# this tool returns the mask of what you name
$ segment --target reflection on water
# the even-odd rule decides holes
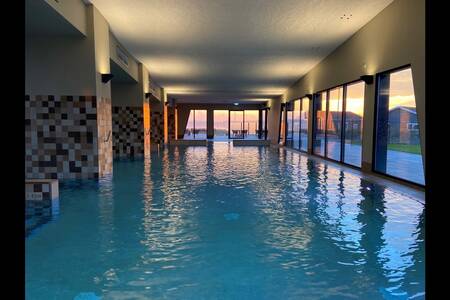
[[[156,153],[141,160],[114,162],[114,178],[106,178],[97,183],[91,181],[62,186],[60,218],[26,241],[27,293],[30,299],[72,299],[81,293],[94,293],[105,299],[267,299],[395,299],[424,299],[424,210],[422,205],[409,197],[296,153],[265,147],[233,147],[229,142],[206,147],[177,147]],[[53,256],[42,255],[51,251]]]

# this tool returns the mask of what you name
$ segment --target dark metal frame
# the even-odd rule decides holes
[[[279,120],[278,125],[279,123],[278,132],[278,144],[280,143],[281,137],[280,133],[281,131],[282,122],[283,118],[282,115],[284,112],[285,103],[280,103],[280,111]]]
[[[295,101],[300,101],[300,116],[301,116],[302,109],[303,105],[303,100],[306,99],[310,102],[309,109],[311,109],[311,99],[305,95],[305,96],[298,98],[296,98],[281,104],[281,110],[279,122],[279,128],[278,132],[280,132],[281,128],[282,116],[281,114],[286,110],[286,118],[284,119],[285,131],[285,141],[287,141],[286,137],[287,137],[288,128],[287,123],[287,112],[286,108],[287,104],[293,105],[292,116],[292,123],[293,123],[295,108],[295,104],[294,106]],[[308,146],[306,150],[302,150],[301,147],[301,117],[300,117],[299,132],[298,130],[299,136],[299,148],[291,147],[299,151],[306,153],[308,153]],[[280,141],[280,134],[278,137],[278,144]],[[292,132],[293,136],[292,139],[294,136],[294,131],[292,127]]]
[[[424,178],[425,182],[425,185],[418,183],[405,179],[398,177],[382,172],[375,170],[376,154],[377,130],[378,107],[379,87],[379,79],[381,75],[388,73],[392,73],[410,68],[412,73],[412,64],[407,64],[399,67],[394,68],[386,70],[376,73],[375,78],[375,92],[374,115],[373,132],[372,155],[372,172],[394,179],[416,186],[423,188],[426,186],[426,177]],[[419,118],[418,120],[419,126],[420,126]],[[420,130],[419,132],[419,139],[420,137]],[[424,174],[425,177],[425,171]]]
[[[357,79],[352,81],[334,86],[330,88],[316,92],[313,96],[313,125],[312,154],[325,159],[335,162],[341,163],[347,166],[353,167],[357,169],[361,169],[361,166],[357,166],[344,161],[345,157],[345,132],[344,128],[346,115],[347,97],[347,86],[354,84],[358,82],[365,82],[360,79]],[[328,116],[329,108],[329,97],[330,91],[339,87],[343,87],[343,101],[341,123],[341,143],[340,160],[333,159],[328,157],[327,148],[327,144],[328,140],[327,135]],[[327,92],[326,101],[326,105],[325,128],[325,137],[324,154],[323,156],[314,152],[315,137],[314,133],[316,125],[317,120],[314,109],[314,104],[317,98],[317,95],[322,93]],[[368,84],[364,83],[365,87]]]

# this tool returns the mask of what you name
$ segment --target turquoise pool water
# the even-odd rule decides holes
[[[228,143],[217,143],[210,147],[180,147],[152,154],[151,158],[114,162],[114,177],[97,180],[63,182],[60,187],[59,215],[26,236],[26,299],[309,299],[424,299],[424,206],[414,199],[388,188],[366,181],[353,174],[313,160],[294,152],[265,147],[234,147]]]

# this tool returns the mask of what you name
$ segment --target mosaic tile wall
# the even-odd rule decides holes
[[[112,116],[113,124],[113,149],[114,157],[135,156],[144,155],[144,135],[143,112],[143,107],[117,106],[113,106],[113,112]]]
[[[151,133],[150,122],[150,105],[148,101],[144,101],[143,106],[143,114],[144,134],[144,155],[147,156],[150,154],[150,137]]]
[[[25,180],[25,200],[38,200],[36,201],[45,200],[49,200],[54,199],[59,197],[59,193],[58,180],[52,179],[54,180]]]
[[[163,144],[164,142],[164,125],[163,112],[151,111],[151,144]]]
[[[33,96],[25,95],[25,142],[26,146],[25,161],[25,174],[27,179],[68,179],[97,178],[110,169],[112,172],[112,142],[109,143],[110,150],[108,151],[108,142],[98,143],[98,136],[105,138],[107,131],[111,131],[111,100],[105,100],[97,102],[96,96],[64,96],[56,97],[51,95],[45,96]],[[109,122],[108,119],[108,106],[109,108]]]
[[[168,107],[167,112],[168,110],[168,127],[169,141],[174,140],[175,140],[175,108],[173,107]]]
[[[53,180],[41,181],[25,181],[25,235],[27,236],[35,229],[51,221],[59,212],[59,201],[58,180]]]

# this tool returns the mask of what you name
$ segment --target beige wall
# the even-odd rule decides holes
[[[414,85],[420,128],[423,159],[425,160],[425,30],[425,0],[395,0],[374,18],[356,33],[287,90],[283,96],[283,101],[290,100],[357,79],[362,75],[368,74],[373,75],[380,72],[405,65],[411,64],[414,81]],[[363,150],[362,159],[366,169],[370,169],[372,161],[375,84],[366,87],[365,100],[363,140]]]
[[[83,34],[86,35],[87,33],[87,16],[86,12],[85,5],[82,0],[78,0],[60,1],[58,2],[54,0],[32,0],[35,1],[44,1],[52,7],[60,14],[70,23]]]
[[[127,106],[140,107],[143,105],[143,101],[142,86],[138,83],[124,83],[112,82],[111,84],[112,106]]]
[[[138,67],[138,61],[134,59],[134,58],[120,43],[111,31],[109,33],[109,38],[110,58],[120,67],[135,80],[138,81],[139,78],[138,73],[139,72]],[[117,52],[117,46],[119,46],[127,56],[128,58],[128,66],[123,63],[118,57]]]
[[[88,23],[88,37],[92,37],[94,40],[95,62],[97,97],[103,97],[111,99],[111,82],[106,83],[102,83],[101,78],[101,74],[110,73],[109,32],[109,26],[106,20],[93,5],[87,5]]]
[[[95,66],[94,47],[92,39],[72,36],[27,36],[25,43],[25,93],[31,95],[95,95],[96,91],[95,76]]]
[[[27,36],[25,42],[25,93],[31,95],[93,95],[100,97],[111,98],[110,83],[105,84],[101,83],[101,73],[110,73],[109,38],[109,26],[104,18],[93,5],[83,6],[86,10],[85,37],[81,36]]]

